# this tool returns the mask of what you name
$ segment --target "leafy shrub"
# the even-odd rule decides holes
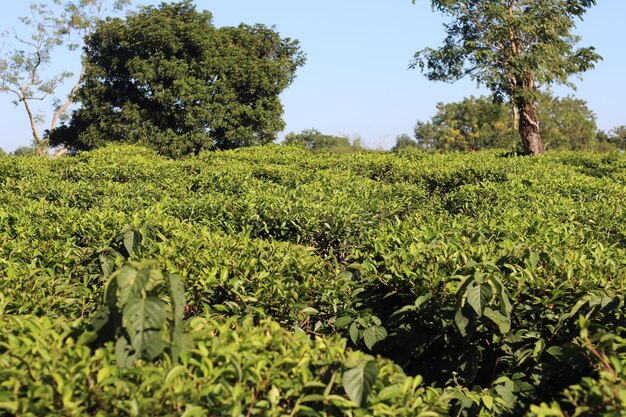
[[[422,388],[441,399],[453,415],[510,416],[561,409],[563,415],[623,413],[619,363],[623,362],[624,294],[626,289],[625,158],[617,154],[549,153],[541,158],[506,157],[497,151],[466,154],[397,153],[319,154],[281,145],[204,154],[173,162],[139,147],[111,147],[63,159],[1,158],[0,167],[0,317],[8,323],[3,337],[25,335],[16,322],[46,316],[58,329],[72,327],[72,341],[97,315],[110,274],[153,260],[150,268],[177,275],[187,290],[184,320],[208,320],[205,342],[224,323],[240,337],[274,332],[291,341],[291,331],[319,358],[338,335],[354,349],[388,358],[381,360],[355,353],[355,360],[341,361],[329,392],[338,403],[317,397],[303,404],[311,415],[364,415],[366,408],[341,408],[346,400],[373,408],[378,390],[390,395],[398,389],[372,381],[373,370],[398,365]],[[134,370],[116,370],[127,377],[116,395],[136,394],[142,410],[182,415],[186,406],[152,385],[152,376],[132,377]],[[175,365],[169,348],[152,363],[143,363],[153,355],[133,358],[136,365],[164,378]],[[86,375],[77,364],[63,380],[81,379],[104,363],[117,367],[113,344],[104,343],[95,355],[110,355],[105,362],[91,362]],[[403,395],[384,403],[388,414],[410,415]],[[330,364],[313,371],[326,388],[314,386],[306,395],[325,395]],[[123,396],[102,414],[130,413],[135,405]],[[168,317],[173,320],[171,296],[155,289]],[[43,388],[31,379],[41,371],[35,370],[18,391]],[[63,408],[61,395],[51,407],[32,412],[42,414]],[[589,344],[581,336],[580,315],[587,319]],[[219,393],[234,392],[237,379],[224,382]],[[20,410],[39,407],[25,401],[32,393],[19,398]],[[299,367],[289,377],[314,380]],[[6,388],[1,397],[13,405],[13,389]],[[284,411],[303,396],[292,391]],[[114,337],[130,337],[119,322]],[[250,317],[249,327],[237,327],[242,316]],[[238,387],[236,392],[251,400],[252,392]],[[253,354],[254,361],[265,363],[261,353]],[[618,379],[602,363],[608,360]],[[188,404],[209,407],[199,399]],[[414,404],[427,398],[418,394]],[[345,374],[360,382],[353,385]]]
[[[446,416],[447,401],[440,391],[425,386],[420,379],[405,376],[399,368],[390,361],[371,357],[345,349],[345,342],[335,337],[312,340],[304,334],[290,334],[269,320],[255,324],[249,319],[231,319],[224,322],[200,318],[192,319],[187,328],[193,340],[189,349],[181,354],[180,364],[175,366],[165,357],[161,363],[138,363],[138,367],[131,369],[118,367],[113,345],[109,343],[93,352],[85,342],[72,336],[84,323],[29,316],[4,317],[0,321],[0,411],[16,415],[145,415],[160,416],[183,415],[187,416],[214,415],[285,416]],[[361,363],[376,371],[367,388],[362,407],[350,400],[341,381],[352,379],[352,389],[360,382],[353,377]]]
[[[151,268],[149,263],[135,263],[131,262],[111,275],[104,289],[103,304],[96,313],[93,324],[97,337],[96,343],[100,345],[109,341],[115,341],[116,362],[122,367],[132,366],[137,359],[153,360],[163,353],[167,346],[175,363],[184,344],[182,323],[185,306],[184,286],[176,275]],[[133,243],[129,243],[129,248],[132,252]],[[163,302],[164,296],[170,303]]]

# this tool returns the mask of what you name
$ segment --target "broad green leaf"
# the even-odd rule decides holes
[[[349,330],[349,334],[352,342],[356,345],[359,341],[360,339],[361,333],[356,322],[353,322],[350,326]]]
[[[108,277],[114,272],[115,266],[115,257],[109,254],[105,253],[101,253],[99,256],[100,263],[101,267],[104,277]]]
[[[129,299],[135,297],[139,297],[142,291],[150,279],[150,275],[151,269],[146,268],[139,271],[130,265],[126,265],[116,273],[117,284],[118,288],[118,295],[117,304],[119,308],[123,308],[127,304]]]
[[[418,309],[424,304],[426,303],[432,299],[432,292],[431,294],[430,292],[426,294],[418,297],[415,301],[414,306]]]
[[[372,326],[365,330],[363,337],[366,345],[370,350],[379,342],[383,340],[387,337],[387,332],[385,328],[381,326]]]
[[[589,302],[592,297],[589,293],[577,301],[570,311],[562,316],[559,320],[560,324],[561,323],[572,317],[577,314],[580,309],[586,304]]]
[[[455,323],[460,332],[463,337],[467,337],[467,333],[466,329],[470,321],[467,317],[465,317],[462,311],[462,308],[457,308],[455,315]]]
[[[120,368],[127,368],[132,367],[137,356],[136,352],[125,337],[119,337],[115,344],[115,355],[117,363]]]
[[[377,400],[382,401],[386,401],[395,399],[402,396],[402,387],[398,385],[389,385],[381,390],[376,396]]]
[[[498,300],[500,304],[500,308],[502,313],[507,317],[510,317],[512,312],[512,306],[509,300],[509,298],[506,292],[507,291],[503,289],[502,291],[498,293]]]
[[[491,396],[487,394],[486,394],[482,396],[481,399],[483,403],[488,410],[492,410],[493,408],[494,398]]]
[[[18,410],[20,404],[16,401],[3,401],[1,402],[0,403],[0,410],[4,410],[12,414],[16,414]]]
[[[486,317],[496,324],[501,334],[505,335],[505,334],[509,333],[511,327],[511,323],[510,319],[506,317],[499,312],[488,307],[486,307],[483,313],[484,317]]]
[[[307,315],[315,315],[319,314],[319,311],[316,309],[312,307],[306,307],[302,309],[301,308],[300,312]]]
[[[529,259],[530,264],[533,269],[537,269],[536,268],[540,259],[540,255],[536,252],[530,252],[528,260]]]
[[[128,300],[123,312],[123,324],[129,336],[131,345],[138,355],[150,360],[161,354],[164,348],[164,344],[160,333],[165,323],[166,316],[165,309],[161,300],[156,297],[141,298],[137,297]]]
[[[178,365],[171,369],[166,376],[164,381],[165,385],[166,386],[167,386],[173,383],[178,377],[186,372],[187,368],[183,367],[185,366]]]
[[[503,377],[494,382],[498,384],[496,385],[495,390],[508,408],[513,409],[518,399],[514,392],[515,390],[515,383],[507,377]]]
[[[141,243],[141,235],[138,231],[134,230],[129,230],[124,233],[123,238],[123,243],[125,248],[130,255],[134,256],[135,251]]]
[[[183,417],[205,417],[207,414],[207,410],[203,407],[190,404],[188,404],[185,408],[185,412],[180,416]]]
[[[102,305],[97,311],[93,319],[92,324],[94,331],[99,332],[105,326],[109,323],[110,315],[110,307],[107,305]]]
[[[474,283],[468,287],[467,294],[467,300],[468,304],[472,307],[478,316],[481,317],[492,296],[493,292],[492,286],[486,283],[478,284]]]
[[[344,372],[342,378],[342,385],[350,400],[361,407],[366,407],[367,399],[376,380],[378,373],[378,366],[376,361],[370,360]]]
[[[334,324],[336,328],[344,328],[351,324],[354,320],[354,318],[350,316],[342,316],[337,319]]]
[[[153,290],[158,288],[164,281],[164,273],[158,269],[154,269],[150,268],[149,278],[144,288],[144,290],[148,293],[152,292]]]
[[[557,359],[562,359],[564,355],[564,351],[562,347],[558,346],[552,346],[546,350],[546,352]]]

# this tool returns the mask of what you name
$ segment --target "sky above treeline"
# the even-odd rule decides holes
[[[298,39],[307,57],[307,64],[299,70],[295,81],[282,95],[286,128],[279,139],[289,132],[315,128],[324,133],[362,138],[365,145],[371,148],[391,148],[398,134],[411,133],[417,120],[427,120],[436,112],[436,103],[459,101],[465,96],[487,94],[487,90],[478,88],[469,80],[448,84],[428,81],[419,71],[407,69],[414,53],[422,48],[439,46],[444,38],[443,17],[432,11],[428,0],[417,0],[415,5],[408,0],[320,0],[313,2],[286,0],[195,0],[198,9],[212,11],[215,26],[232,26],[240,23],[273,25],[282,36]],[[626,80],[623,74],[626,67],[626,26],[622,21],[626,13],[626,0],[602,0],[587,13],[575,32],[583,37],[581,46],[593,45],[604,58],[593,70],[584,74],[582,80],[574,78],[577,91],[562,87],[552,88],[557,95],[571,94],[586,101],[597,116],[598,127],[604,131],[626,123]],[[10,103],[13,97],[5,93],[0,96],[0,113],[3,126],[0,147],[6,151],[31,144],[31,135],[25,108]],[[3,4],[3,12],[0,16],[0,30],[16,30],[24,34],[18,18],[28,14],[30,1],[18,0]],[[59,50],[53,66],[54,71],[69,70],[78,73],[80,64],[78,55]],[[49,124],[52,112],[52,102],[43,102],[39,107],[47,118],[40,128],[45,129]],[[160,4],[159,0],[134,0],[132,9],[140,5]],[[66,95],[71,87],[58,88],[58,97]]]

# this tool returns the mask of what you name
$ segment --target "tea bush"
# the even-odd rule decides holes
[[[3,317],[0,323],[0,413],[28,416],[48,415],[53,416],[81,415],[182,416],[287,416],[430,416],[443,415],[446,409],[445,397],[438,390],[425,386],[421,379],[408,377],[390,361],[347,350],[344,341],[336,337],[310,339],[307,335],[289,333],[269,319],[255,324],[251,320],[196,318],[188,323],[191,345],[181,356],[180,364],[175,365],[166,357],[159,363],[139,362],[135,368],[121,368],[116,363],[113,345],[109,344],[93,352],[82,340],[73,336],[80,322],[31,316]],[[377,376],[365,404],[362,408],[346,397],[341,385],[341,376],[364,361],[373,363]]]
[[[616,154],[550,153],[540,158],[511,157],[494,150],[469,154],[389,153],[320,154],[280,145],[205,154],[173,161],[136,146],[114,146],[55,160],[8,156],[0,159],[0,361],[0,394],[0,414],[103,415],[119,414],[156,415],[424,415],[486,416],[615,415],[624,414],[624,347],[626,271],[626,158]],[[182,318],[192,346],[180,353],[163,348],[153,363],[144,361],[154,355],[131,355],[130,368],[119,367],[112,344],[94,342],[90,324],[97,320],[110,274],[147,262],[156,270],[179,276],[186,295]],[[158,296],[168,318],[172,299],[166,291],[144,296]],[[215,359],[221,345],[229,346],[229,359]],[[127,337],[125,323],[117,324],[115,335]]]

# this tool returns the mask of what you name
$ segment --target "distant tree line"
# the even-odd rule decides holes
[[[410,148],[468,151],[493,148],[514,149],[519,146],[518,131],[518,116],[512,106],[495,101],[492,97],[483,96],[477,97],[471,96],[459,102],[437,104],[437,113],[428,121],[418,120],[412,137],[406,134],[397,137],[394,150]],[[616,128],[607,133],[597,130],[596,117],[585,101],[571,96],[563,97],[555,97],[549,93],[540,93],[536,106],[541,123],[543,141],[545,149],[562,150],[582,150],[598,148],[609,149],[613,147],[623,148],[626,144],[626,127]]]
[[[285,136],[283,144],[301,147],[313,151],[328,151],[336,153],[348,153],[363,150],[362,141],[360,136],[352,139],[347,136],[337,136],[320,133],[317,129],[311,128],[303,131],[299,133],[291,132]]]
[[[599,144],[606,144],[610,147],[616,147],[622,150],[626,150],[626,125],[622,125],[611,129],[607,132],[600,130],[597,135],[597,139]]]

